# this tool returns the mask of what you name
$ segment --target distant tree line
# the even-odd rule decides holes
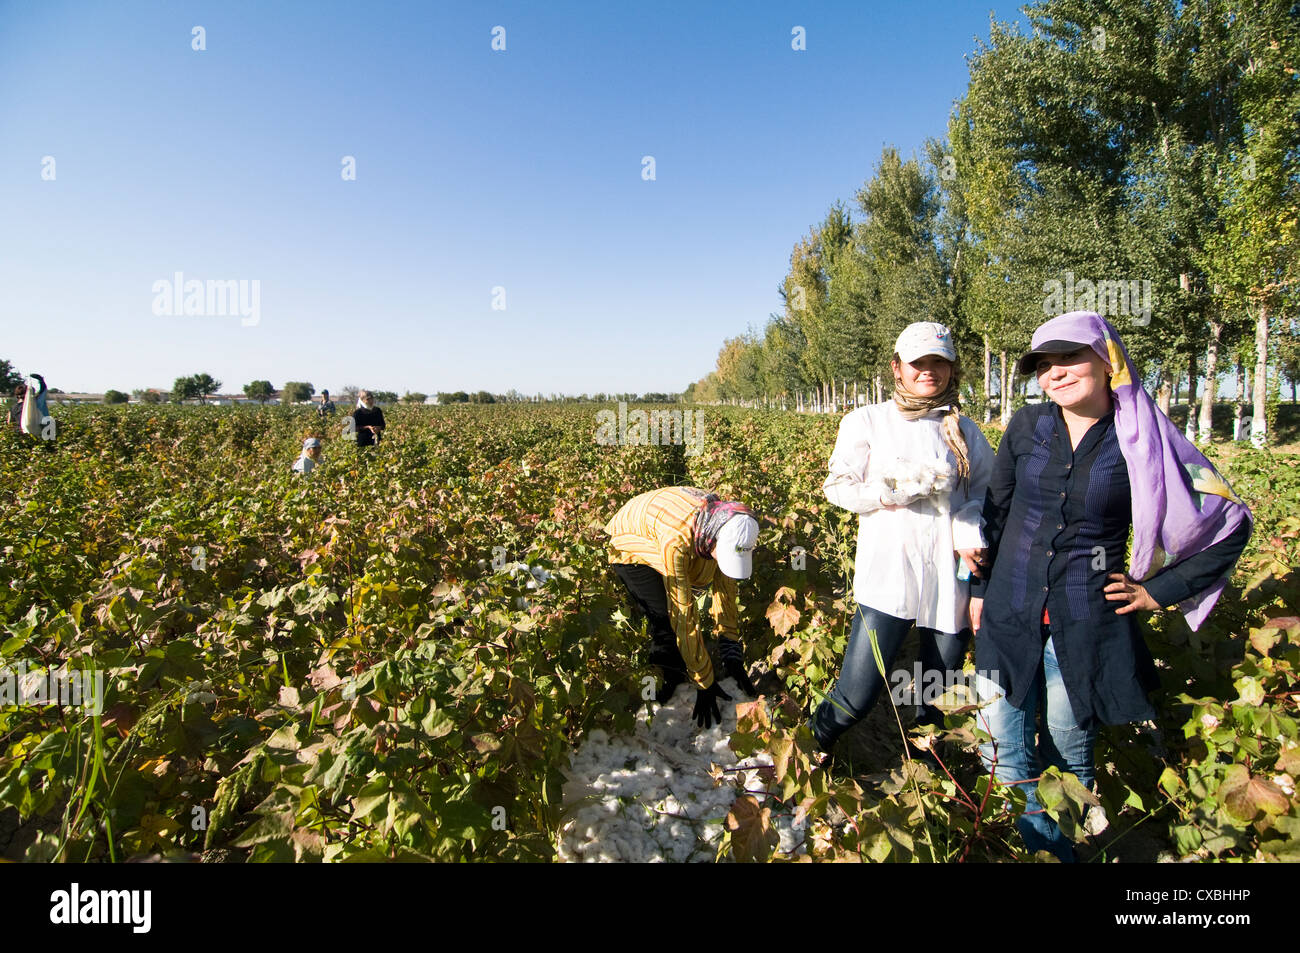
[[[438,392],[437,397],[440,404],[470,403],[477,404],[508,403],[605,403],[612,402],[673,403],[681,400],[682,394],[657,392],[612,394],[601,393],[572,396],[553,393],[528,395],[512,389],[503,394],[494,394],[481,390],[477,392]],[[135,389],[129,394],[112,388],[105,392],[105,403],[127,403],[132,397],[143,403],[180,402],[197,399],[205,404],[209,397],[220,392],[223,383],[205,372],[176,378],[170,392],[151,389]],[[317,391],[311,382],[289,381],[279,391],[269,380],[255,380],[243,386],[244,396],[262,403],[277,396],[285,403],[302,403],[312,399]],[[0,360],[0,394],[10,394],[24,378],[7,360]],[[378,404],[394,404],[400,401],[396,392],[372,389],[370,393]],[[346,403],[355,403],[361,388],[348,384],[333,395]],[[427,402],[428,394],[408,391],[399,398],[401,403],[420,405]],[[63,393],[56,388],[51,388],[51,393]]]
[[[1117,327],[1162,409],[1185,394],[1191,430],[1208,440],[1219,378],[1235,370],[1237,415],[1253,415],[1255,438],[1273,414],[1283,379],[1295,390],[1300,373],[1300,20],[1293,0],[1042,0],[1025,8],[1030,31],[997,22],[970,57],[970,85],[950,116],[946,139],[928,141],[921,157],[905,159],[888,147],[851,207],[839,200],[794,248],[778,292],[784,306],[762,328],[723,342],[714,371],[687,389],[688,400],[837,408],[858,399],[882,400],[893,387],[888,365],[897,333],[912,320],[936,320],[952,328],[962,361],[968,413],[1007,417],[1029,383],[1011,370],[1038,323],[1068,310],[1097,310]]]

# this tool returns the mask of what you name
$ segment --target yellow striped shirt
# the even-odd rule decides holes
[[[692,544],[693,524],[703,501],[680,488],[674,487],[645,492],[627,502],[608,523],[604,530],[612,537],[609,546],[609,563],[629,563],[649,566],[664,576],[671,624],[692,679],[699,688],[707,688],[714,680],[711,661],[700,636],[699,621],[692,589],[712,587],[711,614],[720,637],[738,640],[737,582],[719,571],[715,559],[695,556]]]

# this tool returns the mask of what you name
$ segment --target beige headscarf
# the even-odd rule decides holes
[[[954,362],[948,387],[941,393],[932,397],[921,397],[908,390],[899,378],[896,382],[893,398],[901,413],[907,421],[919,419],[939,409],[946,409],[941,424],[941,432],[945,442],[956,458],[958,478],[968,481],[970,469],[968,448],[960,429],[959,365]],[[893,359],[901,363],[897,353]]]

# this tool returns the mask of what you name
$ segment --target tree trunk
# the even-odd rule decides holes
[[[1233,441],[1244,439],[1242,431],[1244,415],[1246,390],[1245,381],[1245,370],[1242,358],[1239,352],[1236,363],[1236,392],[1234,402]]]
[[[986,424],[991,421],[991,369],[992,353],[989,347],[989,343],[987,333],[983,338],[984,362],[983,389],[983,396],[984,406],[982,412],[982,422]]]
[[[1266,303],[1260,303],[1256,325],[1256,367],[1254,377],[1254,394],[1251,433],[1251,443],[1257,448],[1262,448],[1267,441],[1267,420],[1266,416],[1268,344],[1268,308]]]
[[[1185,435],[1189,442],[1195,440],[1195,419],[1197,414],[1196,387],[1198,375],[1197,370],[1197,361],[1195,351],[1189,354],[1188,418],[1185,427]]]
[[[1209,322],[1211,335],[1207,346],[1205,371],[1206,381],[1203,392],[1198,425],[1198,442],[1204,445],[1209,443],[1212,437],[1213,413],[1217,387],[1216,381],[1218,348],[1223,327],[1222,321],[1211,318]]]
[[[1000,418],[1001,424],[1005,427],[1009,422],[1011,414],[1010,377],[1006,351],[1000,351],[1001,396],[1001,411]]]
[[[1167,367],[1163,363],[1161,367],[1157,391],[1157,406],[1167,417],[1169,413],[1171,396],[1171,378]]]

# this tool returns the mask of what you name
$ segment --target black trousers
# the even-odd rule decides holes
[[[672,670],[686,675],[686,665],[677,644],[677,638],[671,624],[665,578],[655,570],[647,566],[636,564],[612,564],[611,568],[628,591],[634,604],[647,619],[651,637],[650,663],[662,667],[666,672]]]

